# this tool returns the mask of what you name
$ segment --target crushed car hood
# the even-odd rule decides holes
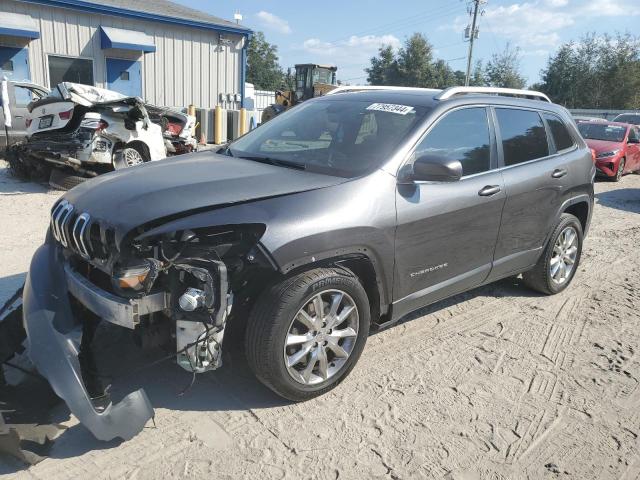
[[[66,193],[63,198],[73,204],[77,212],[88,212],[93,221],[98,220],[114,228],[118,245],[126,233],[135,228],[167,217],[173,218],[212,208],[332,186],[345,182],[345,178],[319,174],[206,152],[193,154],[149,163],[140,166],[113,172],[83,183]]]

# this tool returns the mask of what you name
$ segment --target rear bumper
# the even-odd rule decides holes
[[[95,409],[82,378],[80,364],[78,359],[81,322],[73,316],[68,298],[69,290],[60,249],[49,243],[45,243],[34,254],[24,288],[23,301],[23,322],[28,337],[29,355],[38,370],[50,383],[53,389],[67,404],[73,414],[100,440],[107,441],[116,438],[129,439],[140,432],[149,419],[153,418],[154,412],[149,400],[143,390],[134,391],[117,404],[109,404],[105,410],[100,412]]]

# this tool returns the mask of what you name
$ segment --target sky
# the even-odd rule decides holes
[[[227,19],[232,19],[235,12],[243,14],[242,24],[256,31],[263,31],[268,41],[277,45],[281,64],[285,69],[297,63],[326,63],[338,66],[338,79],[353,84],[366,84],[366,68],[381,45],[388,44],[398,49],[414,31],[425,35],[434,47],[436,57],[448,61],[453,70],[465,70],[468,43],[463,40],[463,30],[471,21],[467,12],[468,4],[467,0],[325,0],[321,2],[312,2],[284,0],[173,0],[179,3]],[[482,5],[483,15],[478,19],[479,37],[474,46],[474,60],[488,61],[493,53],[501,52],[508,43],[521,50],[521,70],[530,85],[540,80],[540,71],[545,67],[550,55],[564,42],[578,39],[587,33],[605,34],[619,32],[640,35],[640,0],[531,0],[524,2],[505,0],[488,0]]]

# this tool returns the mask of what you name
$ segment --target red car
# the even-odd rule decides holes
[[[638,127],[630,124],[617,122],[605,122],[585,121],[577,124],[579,130],[589,147],[597,152],[595,162],[598,175],[606,176],[618,182],[625,173],[636,172],[640,170],[640,133]]]

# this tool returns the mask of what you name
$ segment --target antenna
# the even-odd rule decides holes
[[[237,11],[234,14],[234,19],[238,25],[243,19],[243,18],[242,14]]]

